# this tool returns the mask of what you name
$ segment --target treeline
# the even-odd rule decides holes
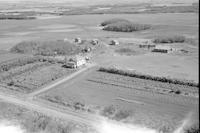
[[[20,67],[18,66],[23,66],[28,64],[32,64],[37,62],[41,62],[54,63],[59,63],[63,64],[65,62],[58,59],[48,57],[40,56],[27,56],[29,57],[25,57],[11,60],[0,63],[0,72],[7,71],[8,71],[13,68]]]
[[[14,20],[12,19],[17,20],[23,20],[32,19],[36,19],[36,17],[32,16],[18,15],[7,15],[1,14],[0,16],[0,20],[4,20],[9,19]]]
[[[108,20],[101,23],[101,26],[104,26],[103,30],[109,31],[124,32],[132,32],[137,31],[146,30],[151,28],[151,25],[146,24],[142,24],[134,23],[130,21],[122,19],[110,19],[112,20]]]
[[[155,43],[183,43],[187,40],[186,39],[184,36],[178,35],[175,35],[171,36],[161,36],[157,37],[152,41]]]
[[[23,66],[27,64],[29,64],[40,61],[42,59],[38,57],[22,57],[24,58],[20,58],[16,59],[1,63],[0,66],[0,72],[7,71],[11,69],[19,66]]]
[[[109,68],[101,67],[100,66],[99,71],[104,72],[115,74],[117,74],[125,76],[133,77],[143,79],[156,81],[168,83],[183,85],[191,86],[195,87],[199,87],[199,83],[195,83],[191,81],[186,80],[172,79],[173,78],[160,77],[148,75],[137,73],[136,73],[132,71],[125,70],[121,70],[116,68]]]
[[[12,48],[11,49],[10,51],[16,53],[28,54],[35,55],[51,56],[56,55],[70,55],[77,54],[81,52],[81,48],[76,45],[72,44],[68,42],[60,41],[46,41],[42,42],[32,41],[24,41],[20,43],[19,43]]]

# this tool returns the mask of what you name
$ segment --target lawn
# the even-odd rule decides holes
[[[70,122],[69,120],[51,117],[52,116],[47,116],[46,114],[27,109],[16,105],[5,102],[0,100],[0,108],[1,106],[0,115],[0,127],[1,127],[0,131],[5,132],[6,126],[7,128],[8,124],[10,128],[6,130],[6,131],[11,132],[9,131],[26,132],[32,133],[33,132],[54,133],[71,133],[78,132],[87,133],[90,131],[94,131],[94,129],[92,129],[85,125],[78,123],[74,122]],[[16,126],[16,131],[15,129]]]

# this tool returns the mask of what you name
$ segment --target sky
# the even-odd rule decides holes
[[[72,2],[81,2],[85,3],[92,2],[96,3],[94,2],[100,3],[111,2],[115,2],[120,1],[118,0],[0,0],[0,2],[9,2],[7,3],[13,2],[11,3],[15,2],[13,3],[17,2],[18,3],[22,1],[34,2],[38,1],[43,2],[50,2],[50,3],[52,2],[57,3],[68,2],[72,3],[70,2],[74,3]],[[130,2],[138,2],[136,3],[141,2],[156,2],[160,3],[167,2],[177,2],[190,3],[198,1],[199,0],[120,0],[123,3]]]

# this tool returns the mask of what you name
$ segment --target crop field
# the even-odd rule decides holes
[[[101,110],[106,107],[113,106],[118,110],[131,112],[131,118],[128,118],[128,121],[145,125],[154,128],[159,129],[164,125],[169,128],[169,131],[173,130],[186,115],[191,112],[198,112],[198,87],[193,87],[171,84],[141,79],[122,76],[118,75],[110,74],[104,72],[94,71],[90,71],[88,74],[80,76],[74,81],[67,82],[62,84],[47,92],[40,95],[40,98],[45,99],[50,102],[54,103],[55,105],[59,104],[63,106],[73,103],[80,103],[85,106],[94,109]],[[180,93],[175,93],[176,89],[180,90]],[[54,100],[59,98],[59,102]]]
[[[24,59],[19,57],[11,60],[4,61],[0,66],[1,66],[0,77],[0,85],[5,88],[16,92],[29,93],[37,89],[42,86],[47,84],[50,82],[69,74],[73,73],[75,70],[68,69],[62,67],[62,64],[56,63],[53,64],[47,61],[39,61],[39,59],[33,57],[29,57],[24,55]]]

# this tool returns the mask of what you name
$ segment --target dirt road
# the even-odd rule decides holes
[[[89,64],[84,68],[83,68],[76,72],[68,76],[63,78],[63,79],[56,81],[53,83],[47,86],[45,86],[45,87],[31,93],[26,96],[30,99],[31,99],[35,96],[52,88],[56,86],[69,80],[80,74],[85,71],[97,65],[95,64]]]
[[[33,101],[33,97],[40,93],[41,93],[50,89],[60,84],[69,80],[87,70],[97,65],[93,64],[90,64],[85,67],[86,68],[81,69],[78,71],[54,83],[41,89],[30,94],[26,96],[21,96],[21,97],[14,95],[9,94],[1,92],[0,93],[0,99],[6,102],[21,106],[26,108],[32,110],[42,113],[48,116],[53,117],[64,119],[75,122],[81,123],[90,126],[94,127],[100,124],[100,123],[103,118],[94,114],[90,114],[72,111],[70,110],[65,110],[59,109],[50,105],[34,100]]]
[[[51,106],[48,105],[43,103],[39,103],[39,102],[28,99],[22,97],[20,98],[13,95],[10,95],[0,92],[0,99],[6,102],[21,106],[26,108],[32,110],[42,113],[48,116],[53,117],[64,119],[71,121],[80,123],[85,124],[89,126],[93,126],[94,127],[100,123],[102,118],[100,116],[89,114],[79,112],[75,112],[68,110],[61,110],[55,107]]]

